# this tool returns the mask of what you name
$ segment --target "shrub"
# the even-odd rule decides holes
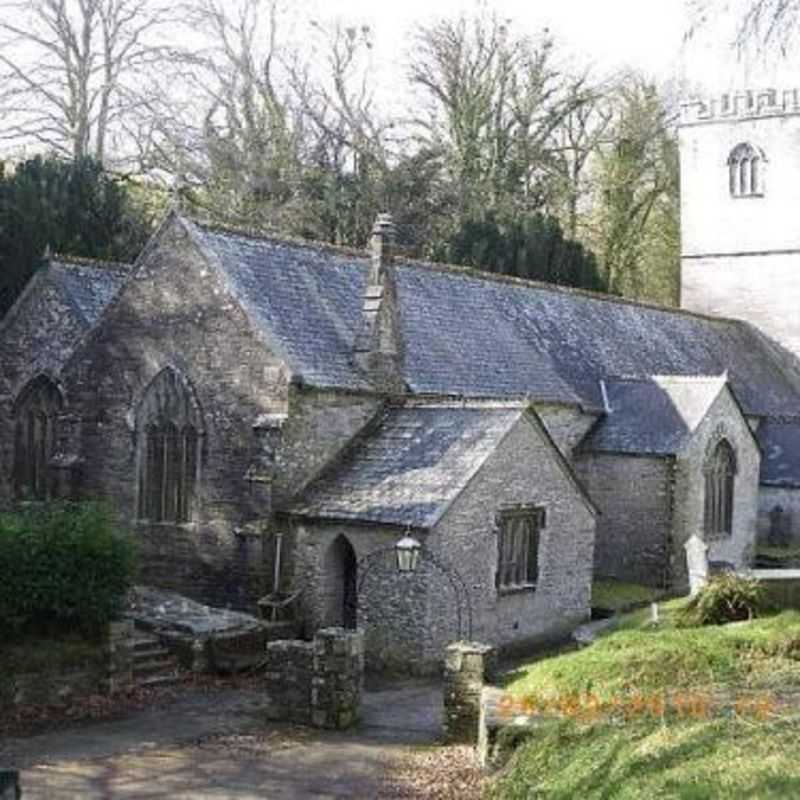
[[[120,614],[133,572],[133,549],[131,539],[118,530],[111,510],[105,504],[55,502],[0,516],[0,628],[15,634],[76,630],[91,634]]]
[[[730,573],[726,573],[713,577],[687,604],[680,621],[683,626],[702,625],[717,625],[735,621],[747,620],[757,616],[764,607],[764,595],[762,586],[757,580]]]

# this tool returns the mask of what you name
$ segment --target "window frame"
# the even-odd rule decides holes
[[[727,438],[720,438],[710,451],[704,466],[704,508],[703,529],[705,538],[710,541],[725,539],[732,536],[735,504],[735,494],[737,463],[735,448]]]
[[[57,384],[49,377],[40,375],[29,382],[19,394],[13,410],[13,460],[12,485],[14,497],[20,501],[46,501],[54,496],[53,478],[50,469],[50,462],[56,452],[58,440],[58,420],[63,412],[64,402],[63,394]]]
[[[767,161],[763,151],[748,142],[741,142],[730,151],[727,161],[729,176],[729,194],[732,199],[761,198],[765,196],[765,165]]]
[[[546,526],[546,509],[538,505],[522,505],[502,509],[497,513],[496,520],[497,545],[496,550],[495,590],[501,595],[535,591],[539,583],[541,562],[540,555],[542,532]],[[527,520],[532,526],[527,533],[519,528],[520,523],[524,524]],[[517,525],[516,529],[512,529],[511,525]]]
[[[203,440],[202,414],[191,386],[181,375],[171,368],[165,368],[152,380],[143,394],[137,409],[137,473],[136,520],[137,524],[194,528],[199,511],[198,488],[200,484]]]

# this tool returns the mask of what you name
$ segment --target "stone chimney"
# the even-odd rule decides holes
[[[391,392],[402,391],[403,385],[401,374],[401,343],[394,276],[391,267],[394,259],[395,245],[395,229],[390,213],[381,213],[376,218],[370,241],[371,264],[367,284],[364,291],[360,324],[354,344],[354,354],[357,362],[369,375],[378,388]]]

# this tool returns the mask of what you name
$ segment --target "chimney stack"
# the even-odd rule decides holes
[[[370,241],[371,261],[370,285],[379,285],[382,280],[384,267],[392,262],[394,255],[396,230],[390,213],[379,213],[374,224]]]
[[[402,351],[398,314],[396,290],[393,271],[389,268],[393,260],[395,247],[395,229],[390,213],[381,213],[376,218],[370,242],[371,263],[367,282],[362,299],[362,314],[354,345],[354,354],[357,362],[370,376],[375,385],[390,392],[402,391],[403,385],[400,366]]]

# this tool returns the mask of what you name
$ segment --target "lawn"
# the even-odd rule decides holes
[[[530,663],[507,676],[506,687],[513,695],[540,698],[593,696],[611,704],[622,698],[629,704],[595,717],[582,716],[545,722],[519,746],[488,792],[492,798],[604,799],[653,798],[757,798],[800,797],[800,721],[786,704],[800,688],[800,612],[788,611],[748,622],[716,627],[682,628],[675,624],[686,601],[676,600],[661,604],[660,623],[651,625],[649,608],[626,616],[618,627],[584,649]],[[702,714],[678,713],[668,700],[665,716],[644,712],[625,716],[633,696],[676,698],[688,695],[714,698],[713,705]],[[761,714],[735,705],[737,697],[769,699]]]
[[[593,582],[591,604],[593,608],[601,608],[611,611],[624,610],[634,606],[648,603],[663,596],[663,590],[656,589],[639,584],[608,580],[597,580]]]
[[[743,623],[680,629],[675,623],[685,601],[674,600],[660,605],[660,622],[654,626],[649,623],[650,609],[643,609],[624,617],[618,628],[601,637],[589,647],[552,658],[544,659],[518,669],[506,677],[505,686],[514,695],[559,695],[592,692],[603,700],[633,692],[649,693],[679,689],[717,690],[721,687],[732,691],[800,688],[800,612],[792,611]]]

